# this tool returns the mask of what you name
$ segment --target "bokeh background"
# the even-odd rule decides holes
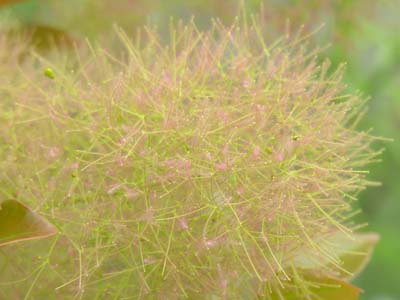
[[[332,62],[332,68],[343,62],[347,62],[347,70],[345,80],[349,92],[358,91],[370,98],[369,109],[360,125],[360,130],[372,129],[372,134],[392,139],[373,145],[378,149],[385,147],[385,151],[381,156],[382,162],[370,166],[369,180],[381,182],[380,186],[370,188],[359,195],[361,201],[357,204],[362,211],[358,217],[360,222],[369,223],[363,230],[379,232],[381,238],[371,262],[363,274],[357,278],[355,283],[365,289],[362,300],[400,300],[400,0],[306,0],[302,1],[296,0],[168,0],[32,0],[26,1],[0,0],[0,21],[2,27],[13,26],[27,30],[34,30],[41,39],[49,34],[55,39],[66,36],[71,39],[87,37],[92,40],[114,29],[112,24],[117,24],[131,34],[135,34],[137,28],[149,22],[158,26],[161,30],[167,27],[171,16],[175,19],[189,20],[193,17],[200,28],[208,28],[211,18],[219,18],[226,23],[232,22],[237,13],[253,14],[259,13],[261,8],[272,35],[278,35],[289,30],[296,33],[303,24],[306,32],[320,28],[311,38],[312,43],[322,46],[330,46],[321,54],[321,59],[328,57]]]

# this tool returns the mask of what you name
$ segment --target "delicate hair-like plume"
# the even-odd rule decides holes
[[[319,299],[330,289],[358,295],[359,290],[345,282],[360,270],[361,262],[347,265],[346,261],[356,252],[368,254],[375,235],[358,236],[353,232],[360,226],[352,222],[352,203],[359,192],[371,183],[366,180],[364,167],[378,155],[368,147],[375,137],[355,129],[365,102],[359,95],[344,94],[342,79],[343,68],[330,72],[328,62],[318,61],[319,50],[311,49],[304,34],[270,41],[259,22],[254,19],[225,26],[215,20],[210,31],[199,31],[193,23],[172,25],[168,42],[148,27],[133,41],[118,28],[113,44],[76,46],[74,54],[57,52],[47,60],[25,50],[9,52],[7,37],[0,41],[0,159],[2,195],[21,199],[51,220],[58,227],[60,234],[46,244],[33,242],[28,246],[2,249],[5,258],[11,262],[0,275],[1,282],[0,296],[10,299],[86,299]]]

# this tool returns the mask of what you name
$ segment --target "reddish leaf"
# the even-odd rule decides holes
[[[57,233],[57,229],[49,222],[19,202],[14,200],[8,200],[0,203],[0,246],[7,244],[28,240],[37,239],[48,237]]]
[[[0,7],[6,5],[12,4],[23,1],[21,0],[0,0]]]
[[[28,35],[29,40],[31,45],[37,49],[41,51],[50,49],[54,47],[70,48],[79,41],[69,33],[61,29],[56,28],[48,26],[39,25],[33,24],[25,24],[20,30]]]
[[[21,25],[8,29],[1,30],[0,33],[10,37],[10,41],[13,41],[13,37],[18,39],[22,39],[21,45],[29,46],[22,53],[22,58],[24,58],[32,49],[41,54],[46,54],[50,50],[55,50],[70,49],[81,43],[81,39],[74,35],[61,29],[58,29],[53,27],[34,24],[21,24]]]

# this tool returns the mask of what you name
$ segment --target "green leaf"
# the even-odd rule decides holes
[[[319,276],[315,274],[305,272],[303,276],[301,283],[294,282],[295,288],[288,288],[276,290],[270,294],[257,297],[258,300],[310,300],[359,300],[359,296],[362,290],[341,279],[330,277]]]
[[[305,276],[306,280],[313,286],[310,288],[310,292],[315,295],[315,299],[326,300],[358,300],[360,294],[362,290],[341,279],[336,278],[332,277],[321,277],[314,275],[310,273]]]
[[[358,300],[361,290],[347,282],[360,273],[369,261],[376,243],[379,239],[378,235],[374,233],[346,235],[342,231],[331,236],[316,241],[320,247],[330,248],[330,253],[335,253],[335,258],[338,262],[333,263],[326,257],[322,256],[317,260],[312,256],[307,256],[305,251],[297,251],[291,268],[289,264],[284,266],[288,274],[290,274],[291,280],[284,283],[286,287],[277,286],[267,295],[257,297],[257,292],[263,284],[257,281],[257,279],[247,275],[238,280],[237,285],[241,299],[296,300]],[[330,266],[335,272],[318,275],[322,269]],[[293,268],[297,271],[291,272]]]
[[[369,262],[371,255],[376,244],[379,239],[378,235],[374,233],[362,234],[355,234],[350,237],[342,233],[338,233],[333,236],[320,241],[316,241],[319,245],[324,244],[326,248],[330,248],[330,253],[335,253],[337,262],[333,263],[328,257],[322,257],[317,261],[308,257],[304,253],[299,252],[295,259],[294,265],[303,269],[313,270],[317,270],[324,266],[330,266],[338,272],[336,276],[346,280],[350,280],[359,274]]]
[[[27,240],[38,239],[48,237],[57,233],[57,229],[49,222],[19,202],[14,200],[8,200],[0,203],[0,246]]]
[[[353,237],[355,237],[354,241],[347,241],[347,243],[343,243],[342,253],[340,256],[342,263],[342,267],[346,270],[353,274],[349,275],[342,272],[341,277],[348,280],[352,279],[360,273],[365,267],[369,262],[372,255],[374,249],[379,239],[379,235],[374,233],[367,234],[358,234]]]

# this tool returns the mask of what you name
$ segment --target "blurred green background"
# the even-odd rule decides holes
[[[363,129],[373,128],[372,134],[394,139],[394,142],[385,142],[375,145],[377,149],[386,147],[381,163],[370,166],[370,180],[382,182],[382,186],[369,188],[360,195],[360,205],[362,209],[360,220],[370,225],[363,230],[379,232],[381,240],[377,247],[371,262],[363,274],[355,282],[365,290],[362,300],[400,300],[400,183],[400,96],[400,0],[342,0],[321,1],[271,0],[267,1],[253,0],[244,1],[234,0],[78,0],[36,0],[24,1],[0,0],[0,19],[2,23],[18,20],[19,25],[26,28],[38,28],[61,34],[94,38],[101,33],[112,30],[112,26],[115,22],[130,33],[134,33],[137,27],[151,21],[163,29],[171,17],[189,20],[193,15],[200,28],[207,28],[211,17],[218,17],[224,22],[231,22],[238,11],[239,4],[243,3],[247,14],[258,13],[262,4],[265,18],[273,34],[283,33],[288,23],[290,30],[296,31],[303,23],[307,31],[325,25],[313,38],[313,42],[320,45],[331,45],[323,54],[331,60],[334,66],[347,61],[347,72],[345,78],[349,92],[359,91],[370,98],[369,110],[360,126]]]

